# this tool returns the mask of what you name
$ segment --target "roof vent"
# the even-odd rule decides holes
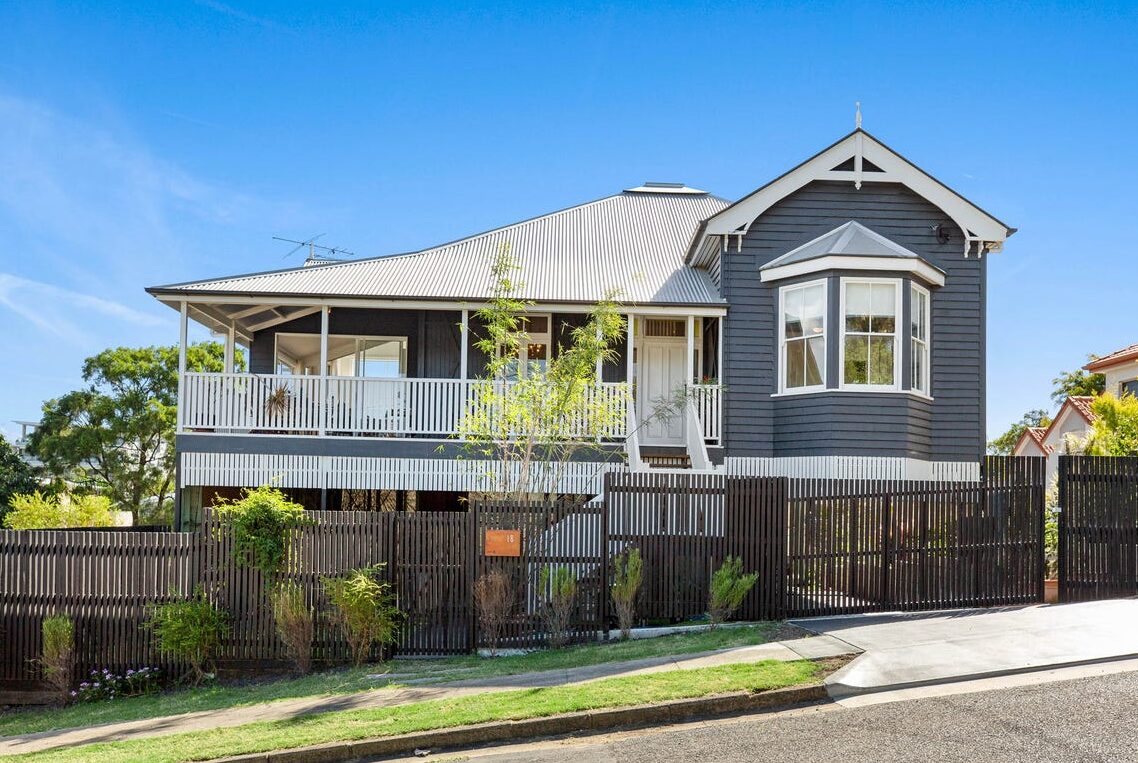
[[[638,187],[625,189],[626,193],[681,194],[702,194],[706,193],[705,191],[689,187],[683,183],[657,182],[648,181]]]

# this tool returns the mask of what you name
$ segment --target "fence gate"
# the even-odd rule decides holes
[[[1043,459],[986,458],[981,482],[943,482],[793,479],[790,483],[786,603],[789,616],[815,616],[895,610],[913,610],[1003,605],[1043,600]]]
[[[1061,601],[1085,601],[1138,595],[1138,458],[1117,457],[1059,456],[1059,494],[1058,541],[1059,593]]]

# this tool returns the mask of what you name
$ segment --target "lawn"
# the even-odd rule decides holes
[[[518,720],[579,711],[620,707],[742,691],[763,691],[815,682],[826,672],[824,664],[804,660],[792,662],[769,661],[611,678],[583,684],[475,695],[382,708],[334,712],[240,726],[12,756],[11,760],[79,762],[100,761],[148,761],[159,763],[201,760],[323,743],[379,737],[503,720]]]
[[[449,680],[491,677],[660,656],[684,654],[756,644],[787,637],[789,626],[774,622],[632,641],[590,644],[557,650],[539,651],[517,656],[482,658],[472,655],[430,660],[394,660],[385,664],[321,672],[300,678],[237,684],[219,684],[206,687],[170,691],[154,695],[48,709],[31,709],[0,714],[0,737],[63,728],[81,727],[262,703],[285,699],[346,694],[412,681],[436,683]],[[394,674],[381,680],[367,677],[378,673]]]

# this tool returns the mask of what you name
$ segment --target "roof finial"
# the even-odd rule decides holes
[[[860,100],[854,103],[856,108],[855,119],[855,129],[861,130],[862,125],[862,118],[860,104]]]

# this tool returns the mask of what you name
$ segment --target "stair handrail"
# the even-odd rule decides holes
[[[627,411],[626,415],[627,427],[627,435],[625,439],[625,447],[628,467],[631,472],[638,472],[644,470],[640,449],[637,420],[634,400],[630,394],[627,400]]]
[[[712,469],[710,458],[704,441],[702,424],[697,414],[692,397],[688,395],[685,401],[685,442],[692,470],[705,471]]]

